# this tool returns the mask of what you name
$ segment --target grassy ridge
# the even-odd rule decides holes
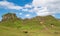
[[[48,16],[44,17],[36,16],[38,17],[35,17],[31,19],[23,19],[25,20],[21,19],[17,19],[16,16],[14,19],[10,19],[3,21],[0,22],[0,36],[60,36],[60,21],[59,21],[53,17],[52,16]],[[41,22],[42,22],[42,23],[41,24]]]

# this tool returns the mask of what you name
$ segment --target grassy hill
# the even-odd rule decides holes
[[[50,16],[40,17],[42,16],[37,16],[30,19],[26,18],[26,19],[17,18],[17,16],[15,14],[9,13],[4,15],[3,15],[2,19],[3,18],[1,22],[0,23],[0,36],[60,36],[60,21],[53,17],[49,15]]]

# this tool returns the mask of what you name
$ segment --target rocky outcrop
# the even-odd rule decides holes
[[[12,13],[8,13],[2,16],[2,21],[11,20],[17,18],[16,14]]]

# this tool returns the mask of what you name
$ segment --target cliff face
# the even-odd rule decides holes
[[[16,14],[12,13],[9,13],[2,16],[2,21],[11,20],[17,18]]]

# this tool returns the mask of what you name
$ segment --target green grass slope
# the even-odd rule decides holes
[[[13,19],[11,19],[11,18],[0,22],[0,36],[60,36],[60,21],[59,21],[53,17],[52,16],[40,17],[42,16],[38,16],[30,19],[23,19],[25,20],[21,19],[20,19],[16,17]],[[11,16],[10,14],[9,16]]]

